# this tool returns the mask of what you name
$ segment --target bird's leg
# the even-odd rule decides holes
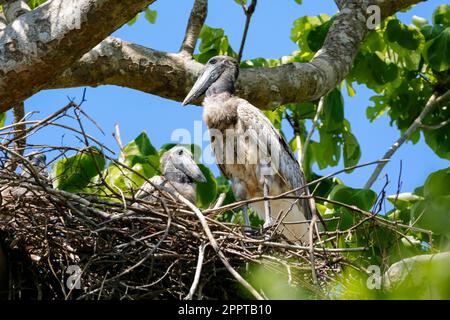
[[[272,217],[271,212],[270,201],[266,199],[266,200],[264,200],[265,218],[265,221],[263,227],[265,229],[267,229],[272,226]],[[267,198],[269,195],[269,185],[268,180],[265,176],[264,178],[263,187],[263,194],[265,198]]]

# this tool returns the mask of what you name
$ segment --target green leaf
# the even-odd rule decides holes
[[[125,146],[122,151],[120,157],[120,161],[128,165],[133,166],[137,162],[139,162],[139,157],[144,157],[152,155],[158,155],[158,153],[151,143],[146,133],[142,132],[139,136]]]
[[[6,119],[6,112],[2,112],[4,113],[0,113],[0,127],[3,127]]]
[[[387,198],[389,202],[395,206],[397,208],[401,210],[406,210],[416,203],[424,199],[424,197],[417,195],[413,193],[405,192],[407,193],[402,193],[388,196]]]
[[[311,49],[308,44],[308,35],[312,30],[328,21],[331,18],[325,14],[321,14],[317,16],[307,16],[299,18],[294,21],[294,25],[291,31],[291,37],[292,41],[298,44],[300,49],[302,53],[308,53],[312,56],[314,50]],[[320,39],[315,38],[314,40],[319,40],[312,43],[316,44],[319,43]],[[316,36],[322,33],[321,32],[317,32]],[[313,39],[311,37],[310,41]]]
[[[422,26],[421,31],[424,36],[426,41],[430,40],[436,37],[440,34],[442,33],[442,32],[445,28],[441,25],[436,25],[430,26],[432,25],[427,25],[423,27]]]
[[[402,29],[402,24],[399,20],[395,19],[389,21],[386,28],[386,32],[387,40],[391,42],[397,42],[399,39],[401,35]]]
[[[197,190],[197,206],[201,208],[208,208],[210,204],[214,201],[217,195],[217,182],[215,178],[210,169],[202,164],[197,164],[204,175],[207,181],[204,183],[196,182]]]
[[[328,133],[341,130],[343,126],[344,114],[344,100],[340,90],[335,89],[329,93],[326,97],[324,101],[324,106],[323,111],[324,117],[323,117],[325,128]]]
[[[442,196],[435,197],[431,199],[426,199],[417,203],[412,207],[411,211],[414,221],[417,221],[418,226],[432,231],[437,234],[442,234],[450,237],[450,195],[446,195]]]
[[[392,63],[387,63],[380,58],[377,54],[372,54],[368,61],[368,65],[372,73],[373,78],[379,85],[383,85],[396,79],[398,74],[398,69],[396,65]]]
[[[29,5],[31,9],[34,9],[43,3],[47,1],[48,0],[30,0],[28,1],[28,5]]]
[[[450,27],[450,5],[444,4],[439,6],[438,6],[436,10],[433,12],[433,16],[432,16],[434,25],[435,24],[439,24],[443,25],[447,27]]]
[[[412,22],[416,27],[420,28],[428,24],[428,20],[422,17],[420,17],[415,15],[414,14],[412,18]]]
[[[324,42],[330,28],[336,17],[332,17],[331,19],[320,25],[316,27],[309,32],[307,36],[307,41],[309,48],[313,51],[317,51],[322,48]]]
[[[130,195],[132,190],[135,191],[145,182],[145,180],[159,174],[159,155],[151,155],[144,157],[133,157],[133,164],[128,164],[132,171],[116,163],[111,163],[104,173],[106,183],[113,189],[117,191],[119,190],[127,195]]]
[[[393,19],[388,22],[386,29],[386,37],[388,41],[393,43],[397,43],[404,48],[411,50],[417,50],[423,41],[423,36],[416,28],[410,27],[402,23],[398,19]]]
[[[200,54],[193,55],[198,62],[205,63],[212,57],[218,55],[227,55],[235,57],[236,54],[229,44],[228,37],[224,33],[224,29],[220,28],[213,28],[203,24],[199,37],[201,41],[199,47]]]
[[[305,102],[303,103],[287,104],[283,107],[292,111],[295,119],[313,119],[316,113],[317,106],[316,103],[310,102]]]
[[[132,19],[127,22],[128,25],[130,26],[134,24],[137,20],[139,16],[139,14],[136,14]]]
[[[441,72],[450,69],[450,26],[444,30],[436,37],[426,42],[425,46],[423,50],[423,56],[426,62],[436,71]]]
[[[367,189],[356,189],[342,185],[336,185],[331,192],[328,198],[335,201],[355,206],[362,210],[369,211],[375,203],[377,196],[375,192],[371,190]]]
[[[151,23],[152,24],[154,24],[156,20],[157,16],[157,11],[155,10],[151,10],[150,8],[146,8],[145,13],[145,19]]]
[[[266,116],[278,130],[281,130],[281,126],[282,118],[284,111],[284,109],[282,108],[278,108],[274,110],[263,110],[263,112]]]
[[[52,176],[56,178],[53,183],[54,188],[71,192],[79,192],[88,187],[92,179],[102,171],[105,165],[105,159],[102,153],[97,148],[92,147],[87,149],[86,149],[72,157],[64,158],[54,164],[52,170]]]
[[[444,169],[431,173],[428,177],[424,185],[424,196],[428,198],[429,197],[441,196],[446,195],[446,196],[450,195],[450,167],[445,169]]]
[[[356,165],[359,161],[361,156],[361,151],[360,146],[356,138],[352,133],[348,132],[343,135],[344,141],[343,145],[344,167],[348,167]]]
[[[347,92],[349,97],[354,97],[356,94],[356,92],[353,87],[351,82],[347,80],[345,81]]]
[[[320,143],[315,142],[311,141],[310,145],[312,153],[312,156],[316,161],[320,169],[324,169],[328,166],[336,166],[339,162],[341,154],[340,139],[338,135],[328,133],[323,126],[319,128],[320,138]]]

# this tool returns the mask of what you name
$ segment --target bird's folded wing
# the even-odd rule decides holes
[[[254,130],[259,137],[258,140],[263,151],[267,150],[272,159],[277,156],[275,163],[277,163],[276,169],[278,177],[285,182],[287,191],[304,186],[306,184],[306,180],[297,160],[285,139],[280,133],[272,124],[268,118],[258,109],[245,100],[240,99],[238,110],[238,118],[242,126],[246,130]],[[276,154],[270,154],[272,152],[270,151],[278,153]],[[299,195],[303,192],[299,192],[297,194]],[[266,137],[262,139],[261,137]]]
[[[164,182],[164,178],[160,176],[155,176],[151,178],[150,179],[150,180],[145,182],[139,189],[135,194],[135,198],[139,199],[143,199],[150,196],[154,193],[156,192],[156,188],[153,186],[158,186],[163,184]]]

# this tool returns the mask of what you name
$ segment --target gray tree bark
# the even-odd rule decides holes
[[[52,0],[29,12],[20,16],[6,27],[0,34],[0,112],[4,111],[42,89],[51,82],[61,73],[114,31],[128,21],[153,1],[147,0],[124,1],[116,0]]]
[[[54,0],[30,13],[22,16],[0,34],[0,58],[0,111],[6,110],[15,103],[42,89],[105,85],[109,84],[128,87],[178,101],[183,100],[203,66],[186,54],[162,52],[106,36],[144,7],[151,1],[134,1],[132,6],[122,1],[92,0],[66,1]],[[323,47],[309,63],[292,63],[273,68],[258,68],[242,70],[237,86],[237,94],[260,108],[273,108],[281,104],[315,100],[334,88],[348,74],[360,44],[369,30],[366,25],[368,5],[379,5],[383,18],[422,0],[349,0],[344,3],[328,34]],[[28,37],[21,37],[21,28],[25,25],[30,28],[27,32]],[[58,26],[55,30],[49,28],[49,23]],[[97,43],[96,47],[89,51]]]

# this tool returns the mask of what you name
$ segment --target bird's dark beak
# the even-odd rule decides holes
[[[192,179],[195,181],[204,183],[208,181],[207,180],[198,166],[192,158],[188,156],[184,156],[180,164],[180,168],[179,169]]]
[[[222,72],[221,68],[218,68],[214,66],[209,65],[205,67],[202,73],[199,77],[182,103],[183,107],[189,104],[197,99],[206,92],[206,91],[219,77]]]

